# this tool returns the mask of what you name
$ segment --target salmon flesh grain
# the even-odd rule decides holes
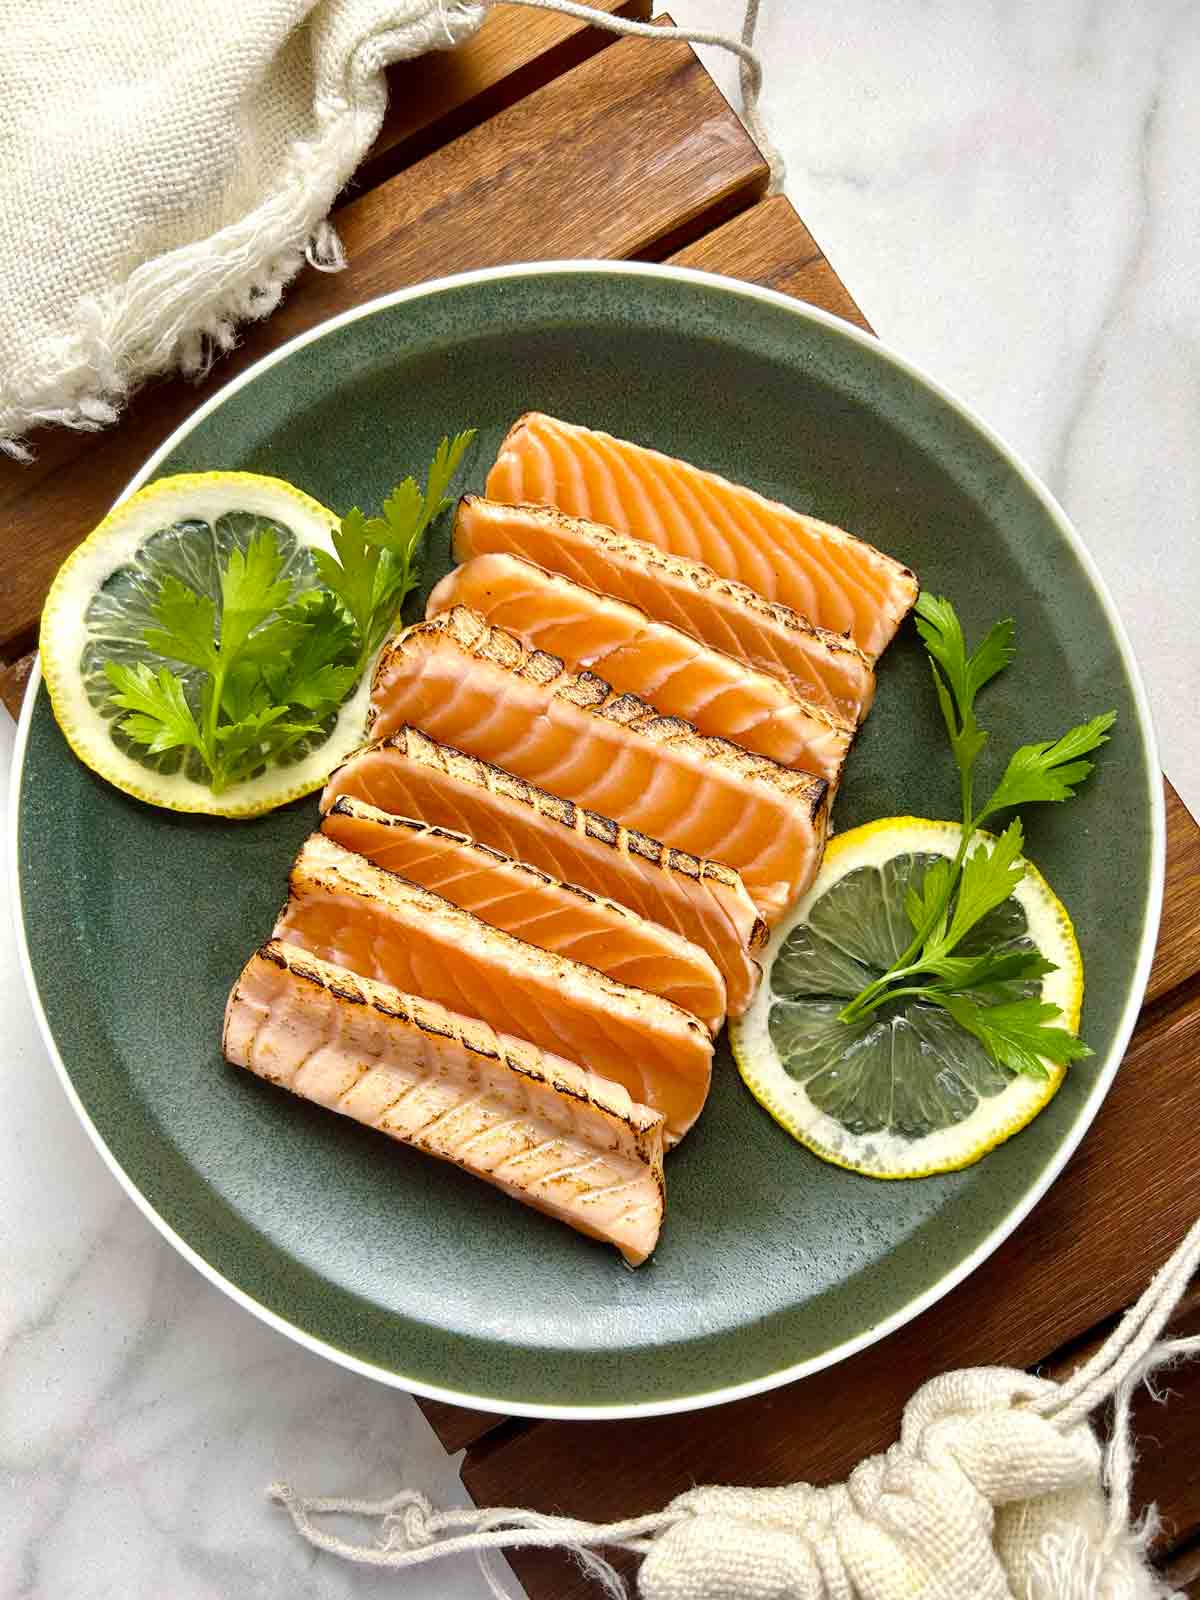
[[[786,606],[765,599],[744,584],[722,576],[702,563],[665,553],[654,545],[542,505],[511,505],[468,495],[460,501],[453,531],[454,556],[461,563],[487,553],[509,553],[631,605],[785,685],[796,697],[843,721],[859,724],[869,711],[875,693],[875,674],[866,656],[847,639],[817,627]]]
[[[596,969],[625,985],[655,993],[696,1015],[714,1035],[725,1020],[725,985],[711,958],[695,945],[620,904],[554,878],[536,868],[446,827],[384,812],[354,797],[340,796],[323,819],[321,831],[376,864],[438,894],[488,923],[547,951]]]
[[[374,673],[368,727],[377,740],[409,724],[581,804],[693,854],[724,862],[738,872],[764,919],[771,925],[810,884],[820,864],[828,818],[828,784],[824,779],[785,767],[721,739],[703,735],[681,718],[664,716],[635,695],[615,693],[607,682],[591,674],[569,675],[558,658],[532,651],[466,608],[460,607],[404,630],[384,648]]]
[[[490,554],[473,558],[447,575],[435,588],[426,607],[430,617],[462,604],[520,640],[528,648],[560,657],[572,671],[595,671],[620,692],[634,692],[665,714],[684,718],[705,734],[721,737],[786,766],[815,773],[836,787],[854,731],[852,724],[796,697],[782,682],[709,647],[671,624],[655,621],[642,610],[508,554]]]
[[[290,872],[288,900],[272,936],[373,980],[435,1001],[620,1083],[635,1100],[665,1115],[667,1142],[674,1143],[691,1127],[707,1096],[713,1047],[709,1033],[693,1016],[660,997],[631,988],[578,963],[544,951],[487,924],[434,893],[382,869],[319,832],[304,843]]]
[[[670,554],[698,560],[835,633],[849,636],[873,660],[885,649],[917,597],[917,580],[905,565],[837,527],[802,514],[720,476],[642,446],[538,413],[521,416],[506,437],[487,479],[486,494],[495,501],[544,503],[647,540]]]
[[[361,748],[330,776],[321,803],[324,813],[335,809],[339,797],[358,797],[384,812],[413,817],[458,832],[558,879],[620,903],[707,953],[724,979],[729,1015],[740,1016],[752,1000],[761,973],[754,955],[764,946],[768,932],[738,875],[725,865],[695,857],[537,787],[511,773],[434,740],[410,726],[379,743]]]
[[[632,1102],[621,1088],[490,1026],[321,960],[294,946],[273,940],[251,957],[228,998],[223,1035],[223,1051],[233,1064],[482,1178],[518,1200],[616,1247],[631,1265],[643,1263],[655,1247],[663,1216],[662,1116]]]

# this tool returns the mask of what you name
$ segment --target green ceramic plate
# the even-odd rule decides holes
[[[525,1414],[620,1415],[701,1406],[780,1383],[843,1357],[910,1318],[966,1276],[1031,1209],[1083,1134],[1115,1072],[1140,1002],[1156,932],[1163,862],[1161,790],[1146,702],[1123,630],[1081,544],[1043,487],[981,423],[913,368],[843,323],[768,292],[671,269],[582,263],[487,271],[392,296],[322,326],[258,365],[195,414],[134,480],[187,470],[246,469],[286,476],[334,508],[377,503],[400,474],[423,465],[442,432],[477,425],[466,481],[478,490],[503,432],[522,409],[543,408],[689,457],[853,530],[912,564],[927,585],[951,594],[972,631],[1009,611],[1017,618],[1021,667],[987,691],[987,720],[1000,747],[1047,735],[1110,705],[1121,717],[1096,778],[1069,808],[1029,808],[1029,851],[1068,905],[1080,932],[1089,983],[1083,1030],[1096,1051],[1031,1127],[972,1170],[889,1186],[823,1165],[791,1141],[751,1100],[722,1048],[709,1109],[670,1164],[668,1223],[653,1262],[632,1274],[608,1251],[508,1202],[465,1176],[280,1092],[223,1062],[217,1045],[224,998],[245,957],[272,927],[290,859],[317,814],[314,800],[251,823],[221,824],[152,810],[105,785],[72,758],[36,685],[21,721],[15,872],[32,989],[70,1097],[119,1178],[168,1238],[241,1303],[310,1347],[381,1380],[453,1400]],[[956,790],[919,645],[908,628],[883,660],[876,707],[851,756],[835,815],[841,828],[887,813],[956,816]],[[427,576],[434,581],[449,564],[444,525]]]

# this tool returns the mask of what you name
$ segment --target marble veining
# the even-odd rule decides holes
[[[789,164],[788,192],[880,334],[977,408],[1042,473],[1071,514],[1110,584],[1146,672],[1169,776],[1200,812],[1200,745],[1192,726],[1200,587],[1200,170],[1193,157],[1200,135],[1200,9],[1184,0],[1057,0],[1050,6],[846,0],[834,7],[765,0],[761,40],[768,68],[764,108]],[[261,1490],[280,1475],[310,1493],[384,1494],[410,1483],[438,1500],[463,1502],[455,1461],[445,1457],[413,1402],[304,1352],[236,1307],[176,1255],[124,1196],[79,1126],[41,1049],[7,925],[0,934],[3,1117],[0,1121],[0,1593],[12,1600],[265,1600],[372,1596],[481,1600],[487,1589],[470,1562],[407,1581],[335,1563],[301,1544]],[[741,0],[676,0],[678,21],[736,29]],[[0,718],[1,811],[14,730]],[[714,57],[710,67],[732,95],[736,69]]]
[[[762,105],[788,165],[787,192],[880,336],[975,408],[1045,480],[1071,517],[1108,583],[1144,671],[1165,770],[1194,814],[1200,815],[1200,748],[1191,711],[1200,658],[1195,618],[1200,598],[1200,180],[1193,154],[1200,131],[1200,10],[1188,0],[1055,0],[1055,5],[968,6],[945,0],[915,8],[899,0],[853,0],[833,8],[767,0],[758,39],[768,69]],[[739,0],[693,0],[675,9],[697,26],[732,26]],[[734,99],[737,67],[707,50],[705,63]]]
[[[128,1200],[77,1122],[41,1044],[22,982],[7,911],[0,939],[0,1003],[4,1116],[0,1120],[0,1594],[9,1600],[336,1600],[398,1593],[398,1576],[337,1563],[298,1540],[284,1512],[263,1500],[265,1485],[282,1476],[303,1492],[382,1497],[411,1485],[441,1504],[467,1504],[454,1457],[447,1457],[411,1397],[350,1373],[296,1346],[234,1304],[182,1259]],[[483,1600],[488,1592],[474,1560],[464,1558],[407,1580],[405,1600]],[[0,721],[0,808],[6,819],[14,729]],[[0,899],[9,900],[7,859],[0,861]]]

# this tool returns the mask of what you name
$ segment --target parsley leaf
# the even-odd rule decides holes
[[[220,660],[226,663],[241,652],[254,628],[287,602],[291,592],[291,581],[279,576],[285,562],[273,534],[267,530],[252,536],[244,553],[238,547],[232,550],[220,576],[222,597],[220,640]]]
[[[1013,865],[1023,846],[1023,827],[1017,817],[990,849],[980,844],[964,859],[953,914],[945,939],[947,950],[955,947],[984,916],[1007,900],[1024,876],[1024,866]]]
[[[390,631],[404,601],[419,581],[418,553],[427,528],[450,504],[446,491],[476,433],[473,429],[442,439],[429,469],[424,492],[411,475],[398,484],[383,504],[381,515],[367,519],[356,506],[347,514],[333,538],[336,557],[314,550],[322,582],[342,601],[354,624],[359,640],[359,666],[361,671]]]
[[[220,751],[221,765],[225,783],[236,783],[250,777],[272,758],[276,758],[299,739],[319,731],[317,723],[287,720],[289,707],[276,705],[254,713],[237,723],[219,727],[216,736]]]
[[[278,703],[303,707],[319,719],[325,717],[349,695],[360,675],[356,667],[357,649],[355,631],[333,593],[323,590],[309,592],[283,614],[283,620],[299,628],[300,637],[288,653],[275,662],[264,661],[261,672],[267,688]]]
[[[1073,797],[1076,786],[1092,772],[1094,764],[1078,758],[1107,742],[1108,732],[1116,718],[1116,712],[1108,712],[1075,727],[1055,741],[1046,741],[1020,747],[1011,757],[1003,777],[979,815],[978,821],[998,810],[1037,801],[1064,801]]]
[[[133,713],[118,723],[121,731],[156,754],[182,747],[194,749],[208,760],[200,729],[187,702],[182,681],[165,666],[156,675],[144,661],[131,666],[110,661],[105,663],[105,672],[114,688],[113,703]]]
[[[381,516],[369,519],[366,525],[367,535],[371,542],[403,556],[409,555],[415,538],[419,537],[429,519],[425,514],[425,499],[415,480],[410,476],[397,484],[383,504]]]
[[[400,482],[383,504],[381,515],[369,519],[354,507],[332,534],[333,551],[310,549],[321,585],[294,595],[295,580],[284,575],[287,559],[270,527],[255,530],[244,547],[234,547],[219,568],[219,595],[198,593],[174,575],[165,575],[150,601],[152,625],[142,631],[146,646],[158,657],[180,664],[181,673],[144,663],[106,665],[116,707],[129,713],[119,724],[121,731],[156,754],[184,746],[197,752],[206,767],[214,794],[247,778],[320,731],[355,688],[418,579],[417,555],[429,525],[450,503],[446,492],[475,434],[472,429],[440,442],[422,490],[411,476]]]
[[[963,713],[971,710],[977,692],[1011,662],[1015,653],[1013,620],[1005,619],[995,623],[977,649],[968,656],[961,624],[950,600],[923,591],[918,597],[914,607],[916,627],[930,655],[944,674]]]
[[[980,1041],[997,1062],[1012,1071],[1044,1080],[1048,1075],[1042,1057],[1059,1066],[1090,1056],[1092,1052],[1084,1042],[1063,1028],[1046,1025],[1061,1014],[1057,1006],[1034,999],[1015,1000],[992,1005],[982,1005],[964,995],[931,993],[929,997],[945,1008],[958,1024]]]
[[[978,691],[1010,663],[1014,654],[1014,623],[1008,618],[994,624],[975,651],[968,654],[961,624],[951,603],[945,598],[922,592],[914,605],[916,627],[928,651],[939,704],[964,787],[964,813],[970,810],[970,789],[972,770],[989,736],[979,727],[974,714],[974,704]]]
[[[424,494],[411,476],[402,481],[384,503],[382,517],[370,519],[366,526],[366,536],[385,551],[377,573],[375,602],[377,617],[368,642],[372,651],[382,642],[404,600],[421,578],[417,557],[428,526],[452,503],[445,493],[466,451],[475,437],[475,430],[466,430],[453,438],[443,437],[428,471]]]
[[[925,941],[940,944],[944,936],[945,918],[953,882],[954,868],[951,859],[939,856],[925,871],[918,890],[910,886],[905,895],[905,910],[911,925]]]
[[[265,666],[253,661],[240,661],[227,671],[224,680],[220,712],[231,722],[239,722],[268,708],[277,698],[273,695],[264,679]],[[205,710],[209,709],[205,696]]]
[[[981,823],[996,812],[1036,801],[1065,801],[1094,768],[1084,757],[1105,742],[1116,713],[1104,713],[1052,740],[1022,746],[1013,753],[998,785],[978,812],[974,803],[974,770],[989,737],[974,715],[979,692],[1013,661],[1014,629],[1011,618],[996,622],[972,652],[950,600],[922,592],[915,605],[915,625],[928,651],[937,699],[960,778],[963,828],[954,859],[939,858],[905,894],[903,907],[914,934],[906,949],[887,971],[867,985],[838,1014],[843,1023],[856,1023],[893,998],[918,996],[942,1006],[1006,1068],[1045,1076],[1039,1056],[1063,1064],[1091,1052],[1064,1029],[1045,1026],[1059,1009],[1027,995],[1021,986],[1041,980],[1054,967],[1036,951],[1015,951],[1003,943],[968,957],[953,953],[980,922],[1012,896],[1024,875],[1022,823],[1017,816],[991,846],[971,845]]]
[[[992,991],[1039,979],[1057,968],[1035,949],[1025,950],[987,951],[975,956],[951,956],[929,959],[923,965],[923,972],[931,973],[940,980],[939,984],[921,986],[928,989],[941,988],[965,991]]]
[[[375,580],[381,552],[378,546],[371,546],[366,537],[367,520],[356,506],[344,518],[332,537],[336,556],[317,548],[312,551],[322,582],[341,601],[353,623],[360,640],[365,640],[370,630],[375,601]]]
[[[200,595],[169,573],[163,580],[151,606],[151,612],[160,626],[145,630],[145,642],[155,653],[211,673],[216,670],[217,655],[214,600]]]

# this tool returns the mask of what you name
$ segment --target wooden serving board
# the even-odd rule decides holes
[[[17,712],[45,589],[62,557],[99,519],[148,454],[195,407],[261,354],[338,310],[442,273],[508,261],[577,256],[669,260],[774,287],[868,328],[866,320],[786,198],[765,198],[767,165],[686,44],[620,40],[557,15],[499,6],[470,46],[392,71],[393,112],[337,212],[351,267],[338,276],[306,271],[273,318],[246,331],[241,347],[198,386],[170,380],[147,388],[116,430],[94,436],[47,432],[32,466],[0,465],[4,566],[0,594],[0,696]],[[649,1511],[696,1482],[830,1482],[893,1439],[904,1400],[921,1381],[949,1367],[989,1362],[1033,1368],[1058,1377],[1085,1357],[1194,1220],[1200,1188],[1200,1151],[1173,1140],[1171,1129],[1200,1124],[1200,830],[1167,784],[1168,869],[1161,937],[1140,1024],[1112,1092],[1078,1153],[1034,1213],[977,1273],[915,1322],[839,1367],[766,1395],[703,1413],[625,1423],[520,1422],[425,1401],[424,1409],[448,1451],[466,1450],[463,1477],[475,1500],[608,1520]],[[1159,1502],[1164,1524],[1154,1548],[1176,1584],[1200,1598],[1200,1375],[1181,1371],[1167,1407],[1137,1406],[1136,1427],[1153,1436],[1138,1464],[1137,1500]],[[589,1584],[564,1558],[531,1551],[513,1559],[532,1600],[583,1600]],[[1200,1289],[1176,1315],[1177,1332],[1200,1332]],[[648,0],[599,0],[607,10],[645,18]]]

